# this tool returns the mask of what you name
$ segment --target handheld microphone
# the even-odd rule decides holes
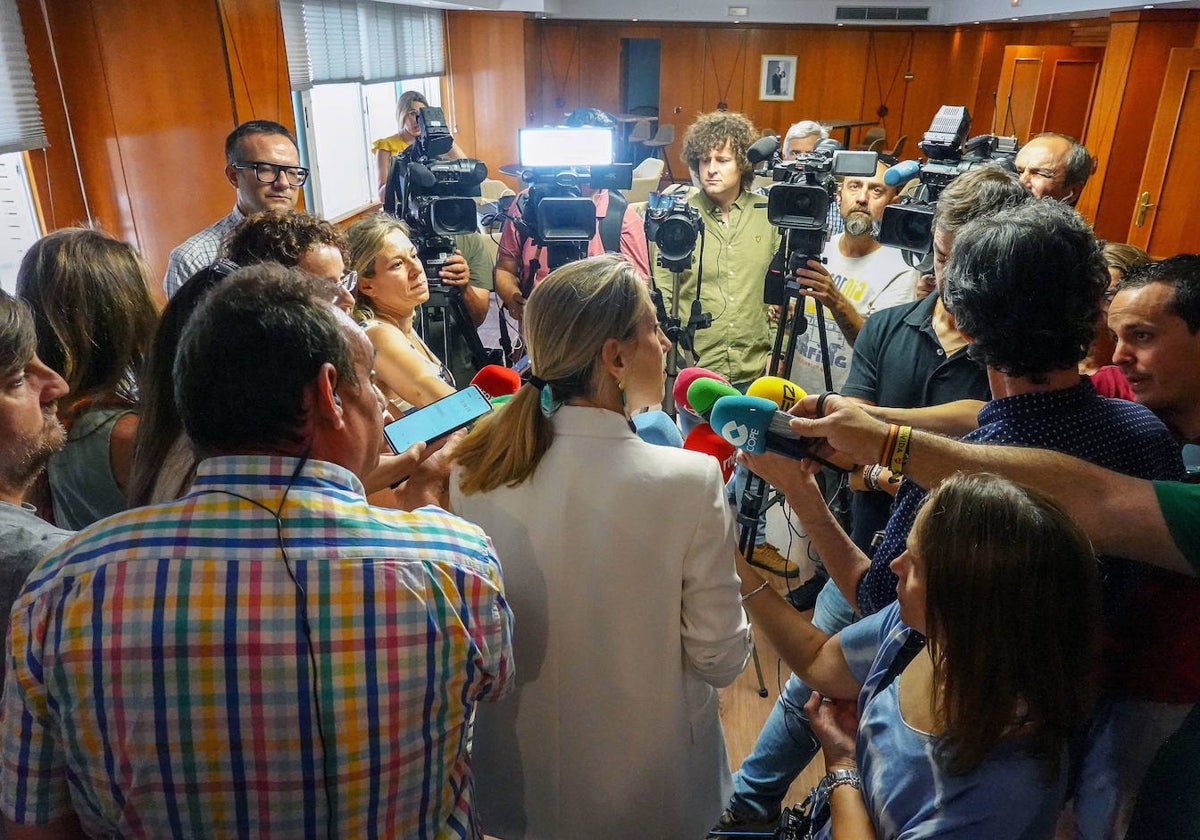
[[[700,367],[688,367],[678,371],[673,387],[673,400],[676,406],[682,407],[690,413],[696,415],[687,398],[688,389],[696,380],[705,378],[728,384],[728,380],[716,373]]]
[[[795,459],[809,457],[807,441],[794,432],[790,426],[791,415],[778,410],[771,400],[759,397],[737,395],[722,397],[712,407],[710,423],[722,438],[737,448],[755,454],[771,451]]]
[[[750,385],[747,391],[748,396],[760,397],[771,400],[779,409],[786,412],[807,395],[804,389],[788,380],[775,376],[763,376]]]
[[[732,474],[735,464],[736,448],[719,436],[708,423],[702,423],[691,430],[682,444],[685,450],[700,452],[716,458],[719,463],[724,481],[728,482]]]
[[[493,409],[496,409],[503,405],[512,399],[513,394],[506,394],[490,398],[489,403]]]
[[[740,395],[739,391],[728,384],[712,379],[701,378],[696,380],[689,386],[687,396],[687,404],[691,406],[692,412],[707,420],[715,402],[722,397]]]
[[[633,416],[633,421],[638,437],[649,444],[679,448],[683,446],[683,438],[677,426],[670,416],[660,410],[654,410]]]
[[[772,136],[767,136],[756,141],[747,148],[745,153],[748,160],[751,164],[756,164],[768,159],[779,149],[780,145],[779,138]]]
[[[920,170],[920,164],[914,160],[906,160],[898,163],[886,169],[883,178],[886,185],[895,188],[901,187],[913,178],[917,176]]]
[[[469,384],[477,386],[490,398],[514,394],[521,386],[520,374],[515,370],[494,364],[488,364],[481,368]]]

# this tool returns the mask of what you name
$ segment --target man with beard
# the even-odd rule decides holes
[[[895,160],[881,154],[873,177],[848,176],[843,179],[838,192],[841,214],[845,222],[843,233],[828,242],[821,261],[810,259],[797,273],[809,326],[799,338],[791,379],[810,393],[828,390],[823,372],[824,360],[817,323],[815,301],[823,304],[832,389],[839,392],[848,375],[854,342],[865,320],[875,311],[914,300],[917,272],[906,264],[900,250],[882,245],[873,238],[873,227],[881,218],[884,208],[898,199],[897,189],[884,184],[883,174]]]
[[[66,382],[35,355],[36,337],[31,314],[24,302],[0,292],[0,464],[0,627],[7,633],[9,612],[31,569],[44,554],[71,535],[39,518],[24,502],[25,493],[45,466],[51,454],[63,447],[65,435],[56,415],[56,400],[68,391]],[[5,662],[0,660],[0,678],[4,675]]]

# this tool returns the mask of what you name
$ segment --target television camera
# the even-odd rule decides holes
[[[746,150],[750,163],[768,162],[755,174],[771,176],[774,183],[769,189],[766,206],[768,218],[783,233],[783,241],[764,285],[764,303],[781,306],[789,295],[788,283],[794,283],[795,272],[810,259],[820,260],[829,235],[828,220],[829,208],[837,193],[837,177],[852,176],[872,177],[876,172],[878,157],[875,152],[844,150],[836,140],[826,139],[819,141],[811,152],[807,152],[790,161],[780,159],[778,138],[764,137]]]
[[[587,256],[588,244],[597,233],[596,207],[591,198],[583,195],[582,188],[589,185],[594,189],[622,190],[632,187],[632,164],[613,164],[613,133],[611,129],[594,127],[563,127],[559,128],[520,129],[518,137],[522,180],[529,185],[528,191],[516,201],[519,214],[511,219],[520,237],[546,249],[547,267],[551,270]],[[526,276],[533,278],[541,266],[530,266]]]
[[[942,105],[919,145],[927,157],[926,162],[906,161],[891,168],[885,175],[885,181],[891,186],[901,186],[913,177],[919,177],[919,184],[913,192],[884,209],[877,241],[903,250],[909,263],[924,272],[931,268],[933,211],[938,197],[943,189],[959,175],[985,163],[995,162],[1013,171],[1017,147],[1016,137],[981,135],[967,139],[972,120],[965,106]]]
[[[431,341],[430,324],[441,323],[440,359],[450,359],[452,328],[461,337],[470,353],[472,365],[478,369],[493,359],[495,354],[484,348],[463,301],[461,289],[440,281],[440,270],[457,249],[453,236],[478,232],[477,207],[473,197],[480,195],[480,185],[488,173],[486,164],[476,159],[438,159],[451,150],[454,141],[441,108],[426,106],[417,112],[418,135],[411,145],[393,157],[384,191],[383,210],[408,224],[410,238],[425,271],[430,297],[422,307],[418,324],[422,337]]]

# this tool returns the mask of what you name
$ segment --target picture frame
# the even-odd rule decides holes
[[[761,58],[761,70],[759,99],[766,101],[794,101],[797,55],[768,55],[764,54]]]

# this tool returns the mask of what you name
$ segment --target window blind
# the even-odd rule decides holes
[[[0,154],[44,147],[47,142],[35,90],[21,24],[15,0],[0,0]]]
[[[376,82],[444,74],[445,63],[441,11],[370,0],[279,0],[292,88],[301,91],[315,84],[347,82]]]

